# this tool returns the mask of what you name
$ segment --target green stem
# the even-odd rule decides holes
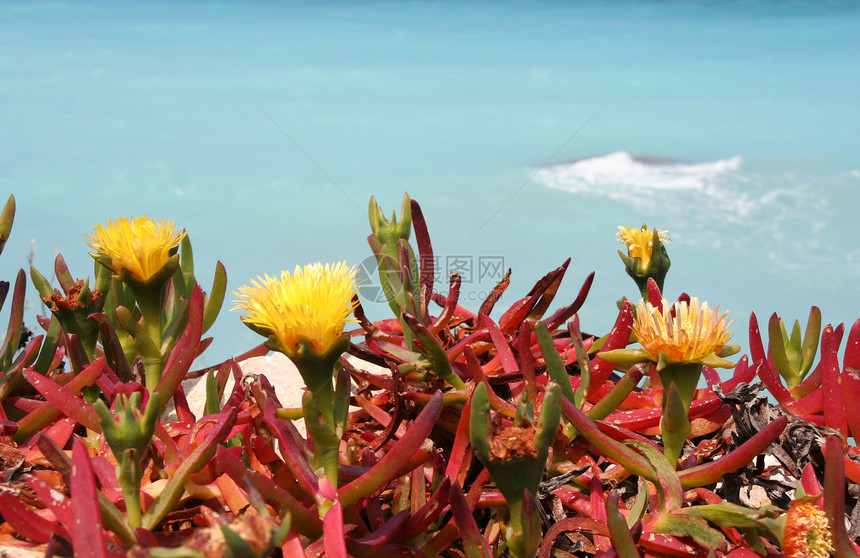
[[[664,391],[663,404],[665,408],[669,386],[672,382],[677,386],[683,402],[685,414],[688,414],[693,396],[698,385],[703,365],[694,363],[677,363],[667,365],[663,369],[658,371]]]
[[[342,354],[348,346],[348,338],[344,336],[324,354],[317,353],[307,341],[301,340],[293,351],[283,351],[297,367],[308,390],[302,400],[303,413],[307,430],[314,442],[314,466],[323,468],[326,477],[335,488],[338,486],[339,448],[345,425],[349,401],[348,384],[345,384],[347,391],[345,398],[337,395],[334,390],[333,379]],[[335,405],[339,405],[340,409],[335,409]]]
[[[339,451],[341,433],[335,424],[331,410],[331,400],[333,391],[330,384],[328,390],[322,389],[317,392],[306,392],[302,402],[307,430],[314,442],[314,468],[322,467],[325,475],[329,482],[336,488],[338,487]],[[322,406],[327,404],[327,408]]]
[[[701,374],[702,364],[677,363],[669,365],[658,371],[663,387],[663,410],[660,423],[661,435],[664,447],[664,454],[669,462],[675,466],[683,451],[684,444],[691,431],[691,424],[689,418],[689,409]]]
[[[330,381],[328,384],[324,384],[321,388],[313,392],[321,415],[325,423],[334,429],[338,426],[335,423],[333,406],[334,390]]]
[[[136,529],[142,526],[142,516],[140,498],[140,490],[143,473],[139,461],[136,457],[137,452],[133,449],[128,449],[123,452],[122,456],[121,463],[118,467],[118,476],[125,501],[127,522],[130,529]]]
[[[132,287],[144,321],[144,327],[153,344],[158,349],[158,358],[143,359],[146,388],[153,392],[162,378],[164,361],[162,352],[162,312],[161,288],[155,288],[150,286]]]

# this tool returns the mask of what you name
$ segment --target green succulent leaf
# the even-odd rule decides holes
[[[709,526],[705,520],[685,514],[662,512],[654,523],[653,528],[655,532],[680,537],[690,536],[697,543],[711,550],[717,550],[725,545],[725,540],[722,534]]]
[[[570,379],[563,362],[555,347],[552,337],[544,323],[539,321],[535,325],[535,331],[539,345],[545,361],[548,374],[551,380],[560,386],[562,393],[566,399],[572,403],[575,403],[576,397],[571,384]]]

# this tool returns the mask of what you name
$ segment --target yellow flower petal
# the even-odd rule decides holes
[[[642,228],[627,227],[619,226],[617,236],[628,247],[628,255],[632,258],[639,259],[642,263],[643,268],[647,267],[652,256],[653,250],[653,235],[654,231],[643,224]],[[668,231],[657,230],[660,241],[669,240],[669,235]]]
[[[731,322],[726,322],[727,312],[719,316],[719,307],[713,310],[708,307],[707,302],[700,304],[698,298],[693,297],[689,302],[676,302],[674,306],[674,318],[670,311],[673,307],[664,299],[662,305],[662,312],[650,304],[643,301],[639,302],[633,329],[640,343],[655,361],[661,353],[674,361],[687,362],[700,359],[712,353],[720,353],[731,336],[727,329]]]
[[[162,269],[169,259],[171,251],[177,248],[185,235],[185,230],[177,232],[175,224],[168,220],[154,221],[145,216],[129,219],[123,216],[115,221],[108,220],[107,226],[99,224],[95,227],[93,235],[85,235],[89,246],[99,253],[107,256],[111,261],[111,267],[116,274],[126,271],[138,280],[145,282]]]
[[[355,307],[353,300],[356,290],[356,268],[347,266],[345,261],[332,265],[310,264],[302,268],[297,266],[293,274],[283,270],[279,279],[267,275],[251,281],[251,286],[243,286],[233,293],[239,297],[233,310],[244,310],[248,314],[241,317],[242,321],[258,331],[263,331],[276,336],[286,351],[295,352],[300,341],[307,341],[318,354],[327,354],[340,339],[346,322],[355,320],[348,317]]]

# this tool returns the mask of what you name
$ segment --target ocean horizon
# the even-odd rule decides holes
[[[805,322],[811,306],[821,307],[824,323],[851,325],[860,315],[860,247],[855,223],[860,200],[860,3],[847,1],[555,2],[300,2],[244,1],[108,2],[94,1],[1,1],[0,10],[0,193],[17,197],[16,225],[0,261],[2,281],[32,264],[47,277],[59,252],[77,277],[92,276],[93,264],[84,236],[109,219],[143,215],[174,220],[193,240],[196,274],[207,289],[218,259],[226,266],[230,290],[203,362],[211,365],[262,342],[231,312],[234,290],[255,277],[314,262],[343,261],[372,270],[367,209],[371,195],[389,216],[407,192],[422,205],[441,273],[437,288],[445,293],[447,271],[464,274],[463,305],[473,311],[509,267],[511,285],[493,313],[494,319],[547,272],[573,259],[553,307],[570,303],[589,272],[596,271],[594,286],[579,316],[584,331],[600,335],[610,331],[620,297],[640,297],[618,255],[617,227],[647,225],[669,231],[671,267],[664,286],[667,299],[686,292],[732,313],[735,342],[747,353],[747,323],[753,310],[762,324],[775,311],[787,322]],[[371,319],[389,318],[389,309],[369,296],[363,300]],[[30,286],[27,326],[35,327],[34,313],[45,311]]]

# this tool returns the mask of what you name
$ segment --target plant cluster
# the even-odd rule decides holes
[[[665,230],[620,227],[621,258],[643,295],[638,303],[620,299],[614,328],[603,337],[582,331],[578,316],[595,276],[588,274],[575,301],[550,312],[570,259],[538,280],[532,289],[495,319],[490,317],[508,282],[507,275],[474,313],[459,305],[461,277],[451,273],[447,293],[435,291],[432,245],[419,204],[404,195],[400,216],[387,219],[371,198],[369,241],[394,318],[368,321],[358,300],[355,267],[314,264],[255,280],[235,293],[244,324],[266,338],[263,344],[214,367],[192,371],[193,363],[213,341],[205,336],[225,301],[226,273],[219,261],[208,293],[196,280],[190,237],[169,222],[144,218],[110,220],[87,237],[96,264],[92,278],[75,279],[60,255],[55,262],[56,287],[34,268],[29,276],[51,316],[39,319],[40,334],[32,336],[23,325],[26,273],[21,269],[13,285],[0,281],[0,307],[11,293],[9,323],[0,354],[0,543],[54,556],[480,557],[653,556],[857,556],[860,412],[849,400],[860,391],[860,319],[852,325],[840,355],[845,326],[821,328],[821,313],[813,307],[804,333],[796,322],[790,332],[775,314],[769,321],[766,349],[754,314],[749,322],[749,353],[733,363],[728,316],[685,294],[672,303],[661,292],[669,266]],[[301,408],[283,407],[266,375],[242,377],[241,362],[274,350],[293,361],[305,385]],[[205,416],[192,413],[182,382],[195,377],[206,383]],[[0,217],[0,252],[9,236],[16,206],[11,196]],[[715,368],[733,369],[722,378]]]

